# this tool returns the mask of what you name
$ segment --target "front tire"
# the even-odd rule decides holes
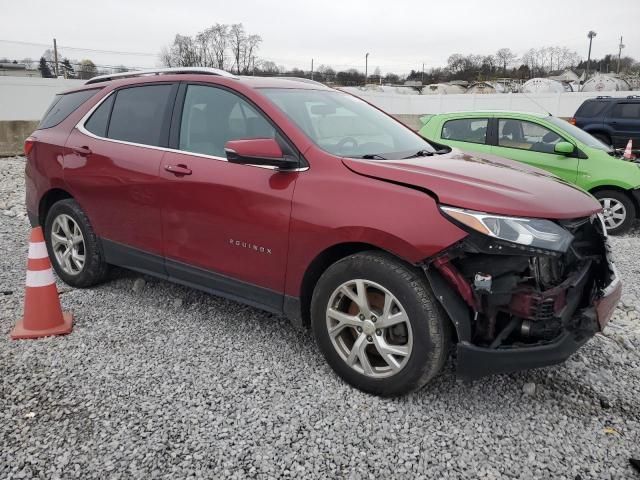
[[[383,396],[396,396],[421,388],[440,372],[448,356],[451,332],[448,318],[435,298],[422,272],[403,263],[387,253],[374,251],[355,254],[338,261],[327,269],[320,278],[313,293],[311,305],[312,327],[317,344],[331,367],[346,382],[366,392]]]
[[[599,201],[603,209],[604,222],[608,233],[612,235],[619,235],[625,233],[630,230],[636,218],[636,208],[634,203],[628,195],[622,192],[614,190],[603,190],[595,193],[595,196]]]
[[[81,288],[89,287],[104,281],[108,272],[108,268],[101,245],[85,213],[74,199],[66,199],[56,202],[48,211],[45,222],[45,239],[51,263],[57,274],[64,282],[71,286]]]

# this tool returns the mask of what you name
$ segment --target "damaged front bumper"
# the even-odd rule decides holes
[[[605,326],[611,317],[621,295],[622,287],[605,235],[592,219],[588,225],[580,227],[587,232],[578,232],[576,240],[567,254],[548,258],[538,252],[518,255],[495,255],[495,245],[488,247],[485,241],[475,242],[472,237],[423,266],[434,293],[453,321],[458,336],[457,355],[457,374],[464,379],[474,379],[484,376],[547,366],[563,362]],[[542,262],[546,272],[538,279]],[[521,257],[528,257],[528,268]],[[505,271],[511,267],[516,271]]]

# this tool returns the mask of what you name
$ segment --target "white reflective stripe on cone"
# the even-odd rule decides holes
[[[26,282],[26,287],[39,287],[48,286],[54,284],[55,282],[52,269],[50,268],[45,270],[27,271]]]
[[[46,258],[48,255],[46,246],[45,242],[36,242],[34,243],[29,243],[28,258],[31,259],[37,259]]]

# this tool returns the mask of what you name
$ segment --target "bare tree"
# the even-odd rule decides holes
[[[246,33],[242,24],[233,24],[230,28],[230,45],[234,58],[234,64],[236,68],[236,72],[240,75],[241,65],[241,57],[244,46],[246,39]]]
[[[517,59],[517,55],[510,50],[512,49],[506,48],[501,48],[496,52],[495,56],[496,60],[502,67],[503,71],[503,75],[506,75],[507,68]]]

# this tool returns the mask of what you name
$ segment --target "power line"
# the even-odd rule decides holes
[[[151,56],[156,57],[159,55],[154,53],[144,52],[133,52],[121,51],[85,48],[69,46],[64,45],[60,45],[59,48],[62,49],[77,51],[81,51],[97,53],[111,54],[122,55],[145,56]],[[8,40],[4,40],[0,39],[0,43],[5,43],[23,45],[44,47],[51,48],[50,44],[31,42],[18,41]]]

